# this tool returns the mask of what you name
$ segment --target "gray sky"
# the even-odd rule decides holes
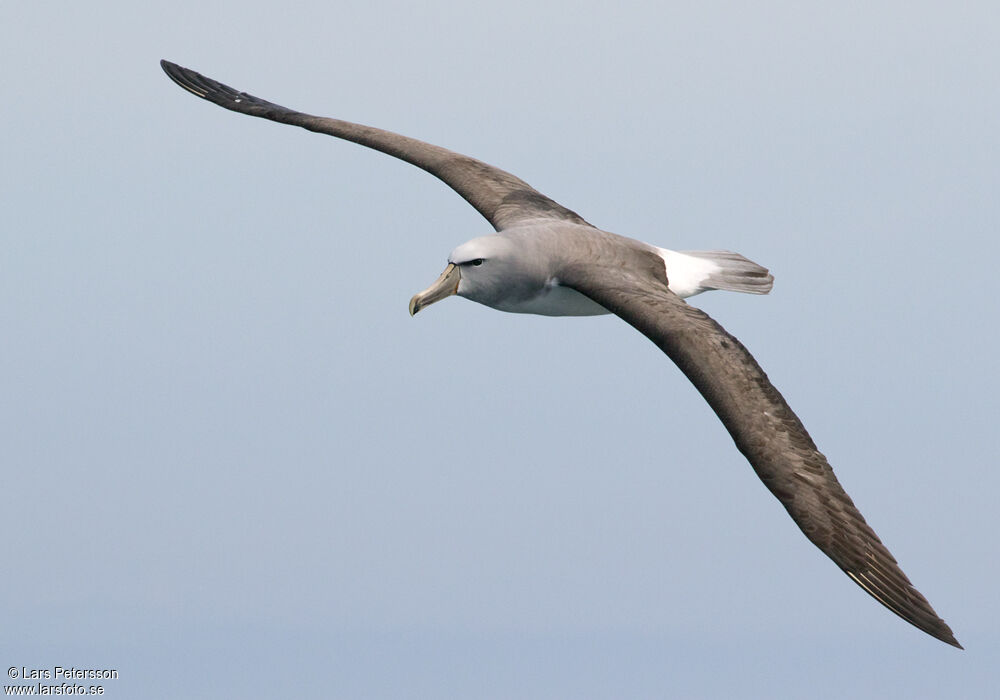
[[[997,272],[1000,224],[1000,11],[995,3],[869,3],[670,4],[366,2],[132,4],[7,3],[1,11],[0,308],[0,443],[4,480],[0,657],[8,666],[119,668],[107,697],[207,698],[238,696],[561,698],[983,697],[996,689],[997,627]],[[271,101],[410,134],[504,167],[602,228],[673,248],[732,248],[769,267],[777,279],[769,298],[717,293],[693,299],[748,346],[810,430],[856,504],[968,650],[960,653],[912,628],[875,603],[808,542],[754,475],[715,416],[677,369],[647,341],[615,318],[555,319],[507,315],[454,299],[409,319],[406,301],[436,278],[453,246],[492,229],[456,195],[423,171],[351,144],[227,112],[180,91],[157,67],[165,57]]]

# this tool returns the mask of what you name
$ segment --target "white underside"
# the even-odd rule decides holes
[[[550,316],[586,316],[601,315],[610,313],[605,308],[573,289],[559,285],[557,279],[549,283],[543,292],[529,300],[514,304],[506,304],[496,307],[501,310],[516,313],[525,313]]]
[[[543,292],[529,300],[497,307],[505,311],[517,313],[526,313],[550,316],[583,316],[600,315],[609,313],[606,309],[579,292],[559,284],[557,280],[551,280]],[[668,280],[668,288],[680,297],[684,298],[692,296],[709,288],[702,285],[712,274],[721,270],[720,266],[708,260],[661,248],[656,248],[663,258]]]

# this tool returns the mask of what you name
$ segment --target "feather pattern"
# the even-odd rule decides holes
[[[527,293],[541,292],[556,283],[576,291],[618,316],[645,335],[676,363],[714,410],[759,477],[782,504],[805,535],[870,595],[909,623],[949,644],[961,648],[951,631],[912,584],[844,491],[823,454],[819,452],[803,425],[745,347],[705,313],[689,305],[668,289],[668,271],[658,248],[594,228],[575,213],[543,195],[513,175],[482,162],[427,143],[368,126],[300,113],[236,90],[174,63],[160,62],[168,76],[187,91],[230,110],[308,129],[358,143],[411,163],[440,178],[480,212],[507,241],[520,241],[533,266],[550,268]],[[718,283],[762,294],[770,289],[771,278],[765,269],[735,254],[712,251],[688,253],[717,263],[724,269]],[[490,292],[502,294],[491,305],[503,309],[503,284]]]
[[[416,166],[439,178],[466,200],[499,231],[530,220],[551,219],[587,224],[579,215],[541,194],[525,182],[505,171],[477,160],[440,147],[384,130],[341,120],[314,116],[290,109],[237,90],[205,76],[162,59],[161,66],[167,75],[182,88],[201,98],[232,111],[299,127],[350,141],[382,152]]]
[[[804,426],[746,348],[705,313],[677,297],[661,283],[646,276],[622,276],[581,263],[562,272],[562,282],[593,299],[643,333],[677,364],[714,410],[751,466],[811,542],[832,559],[847,575],[883,605],[918,628],[947,643],[961,648],[948,625],[937,615],[923,595],[910,582],[894,558],[862,516],[838,480],[824,455],[819,451]]]

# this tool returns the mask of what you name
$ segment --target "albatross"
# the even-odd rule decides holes
[[[475,159],[418,140],[373,127],[299,112],[242,92],[164,59],[160,65],[171,79],[190,93],[227,109],[351,141],[408,162],[439,178],[472,205],[496,230],[454,248],[443,273],[429,288],[411,297],[410,315],[454,294],[502,311],[560,316],[616,315],[647,337],[679,367],[713,409],[750,465],[808,538],[867,593],[904,620],[943,642],[962,649],[949,627],[913,585],[853,503],[803,425],[747,349],[705,313],[682,299],[712,289],[766,295],[774,280],[766,269],[738,254],[725,251],[672,251],[598,229],[573,211],[548,198],[514,175]]]

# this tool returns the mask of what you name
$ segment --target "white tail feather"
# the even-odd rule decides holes
[[[708,290],[721,290],[757,294],[767,294],[773,286],[773,276],[763,267],[736,253],[722,250],[700,251],[673,251],[661,248],[659,252],[664,259],[669,287],[677,296],[688,297]]]

